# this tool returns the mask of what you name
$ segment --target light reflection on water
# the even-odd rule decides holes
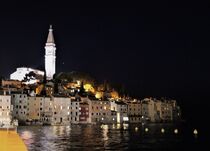
[[[115,124],[107,125],[101,124],[103,125],[82,125],[60,126],[21,126],[18,128],[18,132],[30,151],[55,151],[78,150],[132,150],[136,149],[147,150],[166,150],[174,150],[192,147],[199,147],[199,141],[195,137],[191,137],[188,133],[184,133],[184,127],[179,128],[183,130],[181,132],[175,135],[173,132],[176,126],[172,125],[155,124],[140,126],[142,125]],[[149,132],[145,132],[145,128],[149,128]],[[164,133],[160,132],[164,127]]]

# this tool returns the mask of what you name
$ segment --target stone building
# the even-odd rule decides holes
[[[128,102],[128,110],[129,122],[132,123],[139,123],[141,122],[142,112],[142,105],[140,101],[132,101]]]
[[[110,108],[111,106],[110,101],[106,100],[102,100],[92,99],[89,101],[90,106],[90,110],[89,113],[90,111],[91,122],[94,123],[112,123],[111,111]]]
[[[111,109],[112,111],[116,111],[116,114],[117,118],[116,116],[117,123],[122,123],[129,122],[128,114],[128,110],[126,109],[128,109],[128,105],[125,103],[121,101],[117,101],[113,100],[111,102]]]
[[[11,96],[9,95],[3,94],[5,95],[0,95],[0,127],[9,126],[11,124],[12,120],[12,115],[11,117],[13,106],[11,104]]]

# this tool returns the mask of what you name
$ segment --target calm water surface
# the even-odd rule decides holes
[[[204,147],[203,142],[198,136],[194,136],[191,128],[181,125],[166,124],[162,124],[136,125],[130,125],[126,124],[122,125],[118,125],[82,125],[60,126],[19,126],[18,132],[24,141],[30,151],[57,151],[80,150],[144,150],[178,150],[188,149],[199,150]],[[173,130],[177,128],[178,130],[178,134],[175,134]],[[161,128],[164,128],[164,133],[161,133]],[[145,132],[145,128],[148,128],[148,132]]]

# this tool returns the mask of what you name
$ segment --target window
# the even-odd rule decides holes
[[[42,111],[42,108],[39,109]]]
[[[57,114],[55,111],[54,114]]]

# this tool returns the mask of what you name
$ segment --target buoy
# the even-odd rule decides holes
[[[147,128],[145,128],[145,132],[148,132],[150,130]]]
[[[197,129],[194,129],[193,133],[195,134],[193,135],[198,135],[198,133]]]
[[[163,127],[161,130],[161,133],[164,133],[165,131]]]
[[[178,134],[178,129],[175,129],[174,132],[176,134]]]

